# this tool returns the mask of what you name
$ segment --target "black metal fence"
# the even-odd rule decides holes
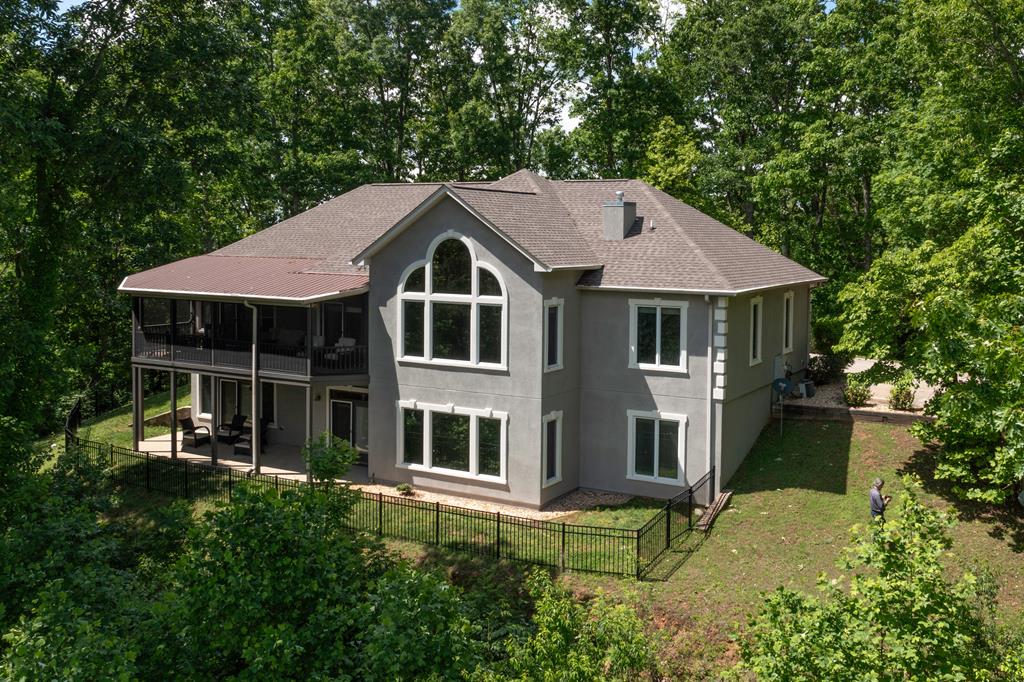
[[[358,499],[345,524],[354,529],[486,557],[569,570],[634,576],[640,580],[681,535],[693,531],[697,503],[707,497],[713,472],[671,500],[639,529],[592,526],[531,519],[510,515],[357,490]],[[230,501],[238,484],[279,491],[300,489],[307,482],[278,476],[240,473],[230,468],[180,459],[173,459],[79,438],[71,427],[70,418],[66,435],[67,446],[92,455],[107,463],[109,478],[115,483],[184,498]]]

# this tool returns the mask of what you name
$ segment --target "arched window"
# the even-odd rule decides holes
[[[506,364],[505,339],[507,335],[506,294],[499,274],[491,265],[477,261],[471,241],[450,231],[435,241],[428,251],[426,260],[415,263],[407,270],[400,287],[400,358],[448,364],[466,364],[501,367]]]

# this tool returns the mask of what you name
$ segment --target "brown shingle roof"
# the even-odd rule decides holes
[[[587,268],[578,282],[582,287],[648,289],[729,294],[790,284],[820,282],[824,278],[657,189],[636,180],[550,181],[525,169],[492,183],[367,184],[205,256],[182,261],[127,277],[122,289],[142,289],[140,282],[159,291],[181,290],[182,276],[196,283],[207,282],[204,289],[188,284],[189,290],[229,295],[289,298],[295,295],[318,296],[366,287],[367,270],[351,263],[358,256],[381,247],[390,232],[401,229],[403,219],[444,193],[463,203],[544,268]],[[603,238],[603,202],[613,198],[616,191],[623,190],[627,201],[635,201],[641,227],[622,240],[608,241]]]

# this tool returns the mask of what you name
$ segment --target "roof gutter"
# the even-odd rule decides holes
[[[272,296],[244,294],[232,294],[221,292],[161,289],[153,289],[142,287],[126,287],[123,281],[116,291],[123,293],[139,295],[143,294],[156,297],[167,297],[188,296],[203,300],[228,301],[250,300],[268,303],[276,302],[290,304],[310,304],[338,298],[362,294],[369,291],[369,287],[365,286],[354,289],[302,297]]]
[[[749,293],[769,290],[802,284],[813,286],[826,282],[828,278],[820,277],[821,278],[804,279],[749,288],[732,290],[718,289],[678,288],[638,287],[607,285],[594,286],[590,285],[577,285],[578,290],[603,291],[635,292],[639,293],[652,292],[671,294],[711,296],[727,296],[732,297]]]

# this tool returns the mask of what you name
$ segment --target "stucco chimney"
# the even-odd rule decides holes
[[[603,231],[605,240],[622,240],[632,227],[636,216],[636,206],[635,202],[624,201],[624,191],[616,191],[614,200],[604,202],[602,206],[603,210]]]

